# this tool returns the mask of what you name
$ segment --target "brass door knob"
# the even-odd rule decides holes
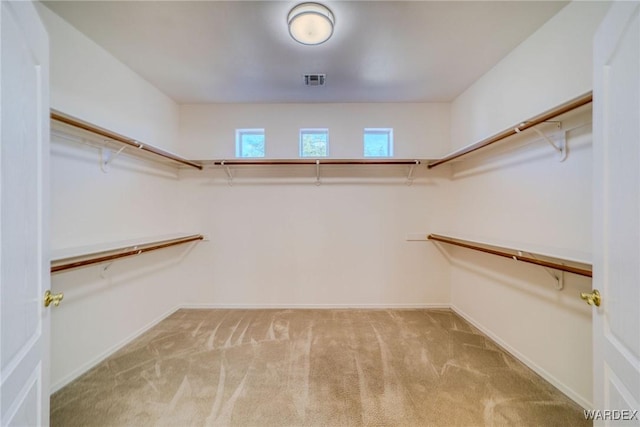
[[[44,305],[45,307],[49,307],[52,303],[57,307],[63,299],[64,297],[64,293],[52,294],[50,290],[47,290],[44,295]]]
[[[600,292],[596,289],[589,293],[581,293],[580,296],[588,305],[599,307],[601,304],[601,296]]]

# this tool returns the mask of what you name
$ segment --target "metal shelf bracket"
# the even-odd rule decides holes
[[[543,266],[544,270],[556,281],[555,289],[560,290],[564,289],[564,271],[557,271]],[[538,259],[534,254],[528,253],[529,257],[534,259]],[[518,251],[519,256],[522,256],[522,252]]]
[[[412,164],[409,169],[407,177],[406,185],[411,186],[413,183],[413,174],[415,167],[415,166],[419,164],[419,161],[416,161],[415,164]]]
[[[225,171],[227,175],[227,182],[229,186],[232,186],[233,184],[233,176],[231,172],[230,167],[227,165],[225,165],[225,161],[221,161],[221,166],[225,167]]]
[[[529,128],[536,133],[550,145],[553,149],[559,153],[559,161],[562,162],[566,160],[568,154],[566,138],[566,132],[562,130],[562,122],[558,121],[547,121],[543,123],[554,123],[559,130],[550,135],[547,135],[537,128],[533,127]],[[523,132],[519,129],[528,123],[524,122],[518,126],[513,129],[518,134]]]
[[[103,173],[109,173],[111,163],[123,152],[126,146],[122,146],[118,151],[114,153],[111,149],[102,146],[100,150],[101,154],[101,159],[100,166]],[[109,143],[111,141],[105,141],[105,143]]]

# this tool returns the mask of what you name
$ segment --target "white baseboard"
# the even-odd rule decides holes
[[[459,315],[490,338],[497,344],[521,362],[527,366],[583,408],[586,409],[591,409],[593,406],[592,402],[580,395],[561,381],[533,361],[511,346],[490,330],[486,328],[465,312],[453,304],[449,306],[455,313]]]
[[[450,308],[450,304],[446,303],[435,303],[431,304],[415,303],[381,304],[357,304],[352,304],[184,304],[179,308],[192,309],[423,309]]]
[[[178,306],[163,313],[141,328],[131,334],[116,344],[112,346],[94,358],[83,364],[56,382],[51,384],[50,389],[50,394],[52,394],[59,390],[77,378],[88,371],[132,341],[136,338],[144,333],[176,311],[182,307]]]

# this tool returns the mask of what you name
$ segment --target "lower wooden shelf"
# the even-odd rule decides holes
[[[520,249],[511,247],[497,246],[491,243],[478,241],[469,240],[448,236],[436,234],[429,234],[428,239],[430,240],[457,246],[486,253],[537,265],[544,267],[567,272],[588,277],[592,277],[592,267],[590,263],[585,262],[570,258],[565,258],[548,253],[536,253],[530,250]],[[544,258],[537,258],[539,256]]]
[[[112,261],[121,258],[133,256],[148,252],[183,244],[204,240],[204,236],[200,234],[189,234],[187,235],[178,235],[159,237],[152,240],[148,239],[141,239],[137,241],[131,241],[100,245],[89,247],[68,249],[53,255],[51,263],[51,273],[55,273],[67,270],[104,262]]]

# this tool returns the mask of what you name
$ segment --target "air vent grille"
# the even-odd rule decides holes
[[[304,77],[304,82],[305,86],[324,86],[325,84],[326,78],[326,74],[306,74],[302,77]]]

